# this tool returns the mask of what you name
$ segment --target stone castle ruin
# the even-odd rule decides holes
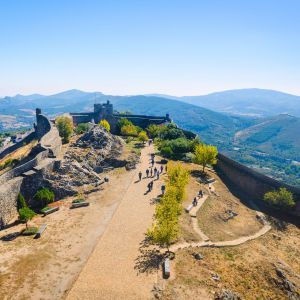
[[[19,193],[22,190],[26,191],[31,189],[30,178],[33,176],[38,176],[46,170],[50,170],[54,168],[55,162],[61,151],[62,143],[57,128],[51,123],[47,117],[42,114],[40,109],[36,109],[36,124],[34,124],[34,131],[24,140],[6,149],[5,152],[0,154],[0,158],[4,157],[8,154],[23,146],[23,145],[37,139],[38,143],[32,150],[29,156],[24,158],[17,166],[0,176],[0,228],[8,223],[13,218],[17,216],[17,205],[16,201]]]
[[[133,124],[142,128],[145,128],[151,124],[161,125],[162,124],[169,123],[171,120],[168,113],[164,116],[153,116],[141,115],[125,114],[121,114],[117,112],[114,112],[113,105],[108,100],[106,103],[100,104],[98,103],[94,104],[94,112],[74,113],[69,114],[72,116],[74,125],[81,123],[93,122],[97,124],[103,119],[107,120],[110,124],[112,133],[116,133],[116,126],[119,119],[125,118],[132,122]]]

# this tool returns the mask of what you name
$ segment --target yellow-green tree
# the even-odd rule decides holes
[[[106,129],[107,132],[110,132],[110,125],[108,121],[104,119],[99,122],[99,126],[104,127],[102,128]]]
[[[60,116],[56,118],[55,123],[61,137],[63,143],[68,143],[73,132],[73,123],[71,118],[66,116]]]
[[[145,131],[141,131],[138,135],[138,140],[141,142],[145,142],[149,140],[149,139],[146,132]]]
[[[185,188],[189,181],[190,177],[190,173],[188,169],[186,168],[180,163],[169,162],[167,166],[167,171],[169,183],[170,187],[174,187],[176,191],[176,198],[178,202],[182,202],[183,199],[185,194]]]
[[[293,194],[285,188],[281,188],[277,191],[273,191],[267,192],[264,196],[264,200],[274,206],[276,206],[280,208],[291,208],[295,206],[295,202],[293,198]]]
[[[152,239],[153,243],[157,244],[162,247],[167,247],[169,252],[169,247],[172,242],[178,237],[179,230],[178,221],[178,217],[180,210],[179,205],[174,194],[167,191],[165,195],[162,198],[160,203],[156,206],[155,215],[155,222],[152,228],[148,230],[147,235]]]
[[[215,165],[217,162],[217,158],[218,152],[217,147],[211,145],[201,144],[195,146],[194,154],[195,156],[193,160],[194,163],[202,165],[203,169],[203,173],[205,171],[205,167],[208,165]]]
[[[132,124],[127,124],[129,125],[125,125],[121,127],[121,134],[125,136],[136,136],[134,137],[138,136],[138,132],[137,127]]]

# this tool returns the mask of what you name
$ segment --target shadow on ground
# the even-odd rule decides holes
[[[164,254],[160,253],[160,251],[156,248],[150,248],[150,242],[149,238],[146,237],[141,243],[139,249],[140,254],[139,255],[136,259],[135,261],[135,265],[134,269],[139,273],[144,273],[148,274],[159,271],[159,267],[162,263],[164,258]]]

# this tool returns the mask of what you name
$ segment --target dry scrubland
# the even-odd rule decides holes
[[[299,299],[300,291],[298,289],[298,298],[288,298],[287,290],[275,270],[280,269],[284,271],[288,279],[300,288],[300,231],[297,226],[290,224],[285,224],[287,228],[283,229],[279,226],[273,225],[272,230],[260,238],[235,247],[213,248],[208,247],[183,249],[178,251],[172,266],[172,270],[175,274],[166,284],[161,299],[214,299],[217,292],[227,289],[239,294],[244,299]],[[264,226],[258,221],[254,210],[234,196],[216,174],[210,171],[209,175],[217,179],[214,184],[215,190],[219,196],[211,193],[197,214],[198,223],[201,230],[213,241],[219,241],[232,240],[243,236],[252,235]],[[181,227],[182,235],[179,241],[198,241],[202,239],[192,230],[191,219],[187,213],[183,212],[181,219]],[[188,205],[200,189],[209,194],[208,186],[200,183],[192,176],[187,189],[186,199],[184,206]],[[239,214],[231,220],[224,221],[227,216],[224,212],[229,209]],[[201,261],[194,258],[194,253],[200,253],[204,257]],[[194,172],[200,169],[194,165],[187,165]],[[219,280],[215,280],[211,277],[217,273]]]

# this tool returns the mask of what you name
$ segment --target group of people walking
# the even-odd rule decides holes
[[[198,204],[198,199],[202,198],[204,195],[203,191],[201,190],[199,190],[198,194],[195,198],[194,196],[193,203],[192,201],[193,206],[197,206]]]
[[[156,178],[155,180],[159,180],[161,174],[163,173],[164,169],[167,171],[167,166],[160,165],[160,167],[158,167],[154,166],[155,162],[155,154],[153,153],[151,154],[150,163],[150,167],[145,170],[145,178]],[[151,192],[153,188],[154,182],[154,180],[152,180],[147,184],[148,191],[146,192]],[[143,172],[141,171],[140,170],[138,174],[139,180],[140,181],[141,181],[143,177]],[[161,186],[162,194],[164,194],[165,190],[165,185]],[[149,146],[152,142],[149,141]]]

